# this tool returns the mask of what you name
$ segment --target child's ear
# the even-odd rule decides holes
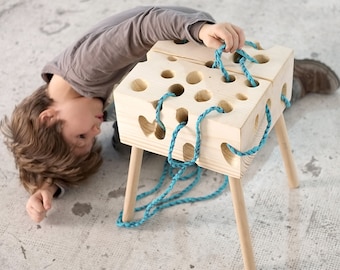
[[[40,123],[43,123],[49,126],[49,125],[54,124],[57,119],[57,114],[56,110],[52,108],[49,108],[43,111],[39,114],[39,119]]]

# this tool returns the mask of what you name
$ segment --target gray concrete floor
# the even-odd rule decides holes
[[[28,195],[19,184],[18,177],[13,160],[4,145],[0,143],[0,269],[229,269],[242,269],[243,266],[229,189],[217,198],[209,201],[172,207],[163,211],[142,226],[134,229],[119,228],[114,224],[122,207],[129,157],[128,151],[115,152],[110,145],[111,123],[105,123],[99,139],[103,144],[104,164],[99,172],[77,189],[67,192],[63,198],[55,201],[47,219],[38,225],[31,221],[25,212],[25,205]],[[270,134],[267,144],[256,157],[243,180],[243,184],[256,261],[258,269],[340,269],[340,174],[339,170],[340,156],[339,136],[340,132],[339,104],[340,96],[339,92],[331,96],[309,95],[284,113],[300,181],[300,188],[291,191],[287,186],[285,173],[274,133]],[[340,5],[338,0],[320,1],[316,0],[252,1],[120,1],[96,0],[56,1],[34,0],[2,0],[0,4],[0,74],[1,90],[0,115],[10,114],[15,104],[41,84],[40,71],[43,65],[69,44],[82,32],[99,20],[113,13],[142,4],[159,4],[184,5],[206,10],[215,16],[218,21],[230,21],[243,27],[249,40],[259,40],[265,49],[275,44],[293,48],[297,58],[313,58],[328,63],[339,75],[340,69],[338,53],[340,42]],[[139,191],[147,190],[159,179],[164,158],[149,154],[144,157],[143,168]],[[206,170],[201,183],[195,190],[196,196],[222,181],[223,176]]]

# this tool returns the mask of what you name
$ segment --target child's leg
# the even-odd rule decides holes
[[[335,92],[340,86],[340,81],[338,77],[332,69],[325,64],[321,62],[315,60],[309,59],[299,60],[295,59],[294,63],[293,84],[291,103],[303,97],[308,93],[331,94]]]

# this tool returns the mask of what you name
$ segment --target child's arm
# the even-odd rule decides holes
[[[26,205],[26,209],[28,213],[32,220],[38,223],[42,221],[46,216],[47,211],[51,208],[52,200],[55,193],[57,192],[58,188],[59,187],[54,184],[44,183],[42,187],[35,192],[29,199]]]
[[[224,41],[227,46],[225,51],[232,52],[243,46],[244,35],[241,29],[229,23],[215,24],[214,18],[208,13],[178,6],[176,7],[139,7],[116,14],[97,24],[76,42],[43,68],[42,75],[45,81],[49,82],[51,74],[57,74],[67,81],[80,95],[91,97],[100,97],[106,100],[110,95],[114,85],[120,82],[123,77],[133,68],[135,64],[146,59],[146,54],[158,40],[188,40],[193,42],[202,43],[209,47],[218,48]]]

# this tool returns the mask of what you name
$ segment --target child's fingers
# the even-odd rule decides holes
[[[212,37],[209,39],[207,39],[205,43],[207,47],[217,49],[223,45],[224,44],[224,40],[221,39],[217,37]]]
[[[32,220],[36,221],[34,222],[39,222],[43,220],[46,215],[46,209],[44,208],[42,200],[33,196],[32,196],[27,203],[26,208],[27,211]]]
[[[51,205],[52,199],[50,195],[52,195],[48,192],[43,192],[41,193],[42,197],[42,200],[43,206],[46,211],[50,209],[51,207]]]
[[[225,41],[226,46],[225,51],[228,52],[233,52],[237,49],[239,41],[238,42],[238,37],[236,31],[234,31],[234,29],[228,25],[226,25],[221,34],[221,38]]]
[[[239,38],[239,45],[237,49],[241,49],[245,44],[245,35],[243,29],[240,28],[240,27],[233,25],[234,28],[237,33],[237,34]]]
[[[26,208],[27,211],[32,220],[38,223],[44,219],[46,215],[46,211],[44,210],[38,209],[38,210],[32,207],[30,207]]]
[[[243,48],[245,41],[245,36],[243,31],[240,27],[233,25],[229,23],[219,23],[217,24],[205,24],[201,29],[199,36],[201,40],[203,40],[204,44],[208,47],[218,49],[224,42],[226,45],[225,52],[234,52],[238,49]]]
[[[228,52],[234,52],[242,47],[243,47],[245,40],[244,34],[242,29],[234,25],[226,23],[227,24],[222,24],[222,28],[218,29],[218,33],[217,33],[220,39],[223,39],[226,44],[226,48],[225,51]]]

